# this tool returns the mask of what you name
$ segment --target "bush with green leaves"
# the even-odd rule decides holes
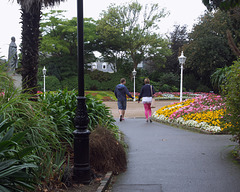
[[[23,148],[21,145],[27,132],[28,131],[21,132],[14,134],[13,122],[8,122],[7,120],[3,120],[3,115],[0,118],[0,191],[9,192],[16,192],[33,191],[35,187],[35,178],[34,171],[37,167],[33,160],[36,158],[31,155],[35,147],[31,147],[33,146]]]
[[[46,93],[45,98],[41,94],[41,98],[44,105],[44,111],[51,117],[53,122],[57,125],[58,129],[62,136],[66,140],[69,142],[71,141],[67,138],[71,138],[72,133],[74,129],[74,119],[76,110],[77,102],[77,94],[75,90],[69,91],[67,89],[61,90],[54,92],[50,92]],[[105,126],[106,127],[114,132],[117,137],[118,135],[118,128],[114,123],[115,121],[111,113],[109,108],[104,105],[102,101],[88,94],[86,97],[86,104],[89,120],[88,126],[89,130],[94,130],[97,125]]]
[[[112,115],[109,107],[106,107],[106,106],[102,101],[97,99],[90,95],[87,95],[86,98],[87,98],[86,101],[87,110],[89,118],[89,124],[88,126],[90,130],[92,130],[96,128],[96,126],[100,126],[105,127],[113,132],[117,138],[119,136],[119,132],[118,128],[115,124],[115,120]]]
[[[190,73],[191,74],[186,73],[184,74],[183,75],[183,87],[186,88],[187,91],[191,91],[192,92],[196,91],[196,89],[201,83],[201,81],[196,78],[194,74]],[[179,81],[179,85],[178,87],[180,86],[180,82]],[[178,77],[179,79],[181,78],[179,77]]]
[[[133,80],[130,79],[128,75],[124,74],[125,75],[118,73],[107,73],[99,71],[92,71],[94,72],[88,71],[85,75],[85,89],[88,90],[107,90],[114,91],[116,85],[120,83],[120,79],[123,78],[127,79],[126,80],[126,86],[128,87],[129,91],[133,91]],[[137,83],[136,86],[138,85]]]
[[[46,83],[45,81],[45,86],[47,91],[50,90],[58,90],[62,88],[62,86],[59,80],[54,76],[46,76],[45,79]],[[43,87],[43,85],[40,86]]]
[[[97,80],[99,82],[103,82],[112,80],[111,79],[111,74],[109,73],[103,72],[98,70],[94,70],[90,72],[88,72],[88,73],[91,79],[93,80]]]
[[[76,107],[76,95],[75,91],[67,91],[67,89],[63,90],[61,90],[54,92],[47,92],[45,95],[45,99],[43,94],[40,96],[42,104],[42,109],[51,120],[57,127],[57,131],[54,133],[60,138],[61,142],[66,142],[70,144],[71,145],[73,141],[72,133],[74,129],[74,119]]]
[[[224,119],[225,123],[228,123],[229,127],[228,125],[227,131],[233,135],[235,139],[239,144],[240,146],[240,60],[236,61],[235,61],[226,75],[226,83],[221,87],[226,98],[226,113],[223,119]]]
[[[62,137],[55,122],[52,121],[52,117],[50,116],[43,110],[44,108],[42,103],[38,102],[31,101],[31,95],[21,93],[21,90],[15,89],[12,82],[14,81],[4,73],[0,73],[1,90],[0,99],[0,113],[4,119],[10,119],[8,120],[15,123],[13,123],[16,133],[26,132],[24,139],[21,144],[22,149],[23,149],[29,146],[34,146],[35,148],[32,154],[35,158],[34,159],[34,163],[39,166],[36,171],[35,178],[36,182],[40,185],[42,180],[45,183],[49,183],[51,180],[51,172],[55,171],[55,167],[48,168],[50,167],[44,166],[48,163],[46,157],[50,156],[54,159],[56,155],[56,151],[63,150],[65,146],[61,143]],[[54,164],[51,161],[50,164]],[[38,174],[40,172],[43,174]]]
[[[60,91],[53,93],[46,93],[45,100],[43,95],[39,95],[39,102],[31,101],[31,95],[21,93],[21,91],[13,87],[13,81],[5,74],[0,73],[0,87],[1,91],[0,98],[0,113],[4,119],[9,119],[9,121],[13,122],[16,134],[20,133],[25,131],[24,139],[18,147],[24,149],[28,146],[35,147],[35,149],[32,153],[34,160],[34,164],[38,166],[35,170],[34,178],[40,191],[44,191],[46,189],[43,185],[49,185],[53,182],[52,186],[57,183],[61,183],[62,178],[66,168],[66,148],[73,143],[72,131],[75,129],[73,125],[77,101],[77,95],[75,91],[68,92],[67,90]],[[102,125],[114,132],[116,137],[118,137],[118,129],[114,123],[115,121],[108,108],[99,100],[87,94],[86,101],[87,109],[90,121],[89,125],[89,129],[93,130],[98,125]],[[22,182],[21,177],[19,182]]]
[[[60,144],[54,133],[57,132],[57,128],[55,124],[51,121],[50,117],[45,114],[42,110],[42,104],[38,102],[31,101],[32,95],[25,94],[21,93],[21,90],[15,89],[11,79],[6,74],[0,73],[0,82],[3,79],[7,79],[3,85],[1,86],[2,94],[0,97],[0,112],[4,117],[4,119],[8,119],[14,122],[14,126],[17,133],[18,132],[28,130],[26,136],[25,140],[26,144],[34,146],[39,146],[46,149],[47,152],[49,150],[49,146],[55,148],[59,148]],[[48,144],[51,140],[51,145]]]

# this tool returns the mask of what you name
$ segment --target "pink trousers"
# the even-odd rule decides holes
[[[151,109],[151,103],[144,103],[145,114],[147,121],[149,117],[151,117],[152,114]]]

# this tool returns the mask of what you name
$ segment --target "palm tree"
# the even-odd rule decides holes
[[[218,92],[222,92],[223,91],[222,89],[225,84],[227,79],[226,78],[227,75],[231,69],[229,66],[226,66],[222,68],[217,68],[215,72],[211,75],[211,82],[213,86]]]
[[[28,92],[33,94],[37,94],[37,74],[38,70],[39,48],[39,43],[40,31],[39,26],[40,28],[41,11],[42,7],[53,6],[58,3],[65,1],[66,0],[16,0],[21,6],[22,29],[22,43],[21,47],[22,59],[21,64],[22,62],[22,87],[24,92]]]

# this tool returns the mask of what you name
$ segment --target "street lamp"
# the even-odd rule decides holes
[[[132,72],[134,80],[134,103],[136,101],[135,96],[135,77],[137,73],[137,72],[134,67],[134,70]]]
[[[181,73],[180,88],[180,102],[182,102],[182,89],[183,75],[183,66],[186,60],[186,58],[183,54],[183,50],[181,53],[181,56],[178,57],[179,62],[181,66]]]
[[[73,133],[74,137],[74,160],[73,175],[73,179],[76,183],[89,184],[91,180],[90,172],[89,153],[89,139],[90,131],[87,129],[89,121],[87,112],[86,103],[86,99],[84,95],[84,50],[83,27],[83,0],[77,0],[77,35],[78,45],[77,49],[78,59],[77,64],[78,62],[78,89],[77,104],[76,115],[74,120],[76,129]]]
[[[45,67],[45,65],[43,69],[42,68],[43,74],[43,85],[44,97],[45,99],[45,81],[46,71],[47,71]]]

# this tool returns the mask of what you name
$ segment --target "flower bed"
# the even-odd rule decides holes
[[[210,133],[219,133],[224,130],[220,127],[221,122],[220,121],[225,111],[225,104],[221,96],[213,94],[204,94],[191,99],[188,99],[182,102],[173,103],[173,104],[162,107],[153,114],[153,118],[159,121],[163,122],[172,123],[185,126],[196,128],[200,130],[206,131]]]
[[[158,100],[178,100],[180,97],[180,92],[156,92],[154,95],[155,99]],[[196,92],[197,93],[189,92],[183,92],[182,94],[182,98],[183,100],[196,97],[196,96],[203,95],[208,95],[212,93]],[[135,96],[137,100],[138,99],[140,94],[139,92],[135,92]],[[134,93],[132,92],[129,93],[133,96],[134,96]],[[133,100],[129,98],[128,98],[128,100]]]

